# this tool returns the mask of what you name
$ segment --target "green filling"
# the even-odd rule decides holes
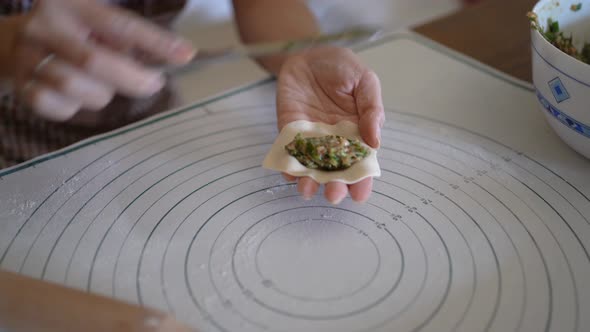
[[[538,18],[535,13],[529,12],[527,16],[531,22],[532,28],[539,31],[544,38],[553,45],[565,53],[587,64],[590,64],[590,43],[585,43],[581,52],[573,45],[573,36],[566,37],[562,31],[560,31],[560,27],[558,21],[548,20],[547,29],[544,31],[538,23]],[[577,10],[581,9],[581,3],[577,5],[572,6],[572,10],[577,11]]]
[[[348,139],[344,137],[336,135],[329,135],[321,137],[312,137],[304,138],[301,133],[298,133],[292,142],[285,146],[286,151],[303,165],[308,168],[329,171],[334,171],[347,169],[367,156],[369,152],[358,139]]]
[[[579,4],[575,4],[571,5],[570,9],[575,12],[579,11],[582,7],[582,3],[577,3]]]

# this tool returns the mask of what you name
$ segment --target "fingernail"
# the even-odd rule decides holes
[[[341,203],[343,201],[344,197],[340,198],[339,198],[335,200],[329,202],[333,205],[337,205]]]
[[[185,61],[190,61],[194,56],[196,52],[196,51],[192,44],[184,40],[177,40],[173,45],[171,48],[170,52],[180,61],[187,62]]]
[[[157,74],[152,76],[151,76],[143,82],[143,83],[140,88],[143,91],[147,94],[153,94],[159,91],[164,86],[165,82],[164,78],[161,75]]]

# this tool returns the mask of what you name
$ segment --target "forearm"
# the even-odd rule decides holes
[[[246,44],[250,43],[297,39],[309,37],[319,34],[320,29],[313,14],[308,7],[305,0],[233,0],[236,23],[238,27],[241,40]],[[273,74],[277,75],[282,64],[287,56],[272,56],[257,59],[261,66]]]

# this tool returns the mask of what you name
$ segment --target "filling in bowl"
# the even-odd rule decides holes
[[[573,40],[574,38],[572,33],[568,38],[564,32],[560,30],[559,22],[550,18],[547,20],[547,24],[544,30],[539,22],[537,14],[530,12],[526,14],[531,23],[532,28],[540,32],[543,37],[550,43],[563,52],[587,64],[590,64],[590,43],[585,42],[581,48],[577,48],[574,44]],[[582,3],[571,5],[570,10],[576,12],[582,8]]]

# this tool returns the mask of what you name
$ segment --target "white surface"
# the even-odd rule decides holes
[[[382,26],[391,31],[406,28],[452,12],[460,7],[459,1],[455,0],[365,0],[360,2],[355,0],[308,0],[310,7],[316,16],[322,30],[326,32],[343,29],[351,26],[363,24]],[[239,40],[233,20],[232,6],[230,0],[190,0],[185,9],[175,22],[173,29],[177,32],[193,41],[198,47],[221,47],[237,43]],[[256,63],[248,59],[238,61],[213,65],[176,78],[174,83],[179,93],[179,98],[187,104],[246,84],[269,76]]]
[[[263,167],[272,170],[282,172],[299,177],[308,176],[322,184],[330,182],[342,182],[348,184],[356,183],[368,177],[379,177],[381,174],[377,157],[377,151],[363,143],[369,154],[364,159],[347,169],[342,171],[328,172],[307,168],[300,163],[295,158],[290,156],[285,150],[285,146],[291,142],[298,133],[302,133],[303,137],[308,137],[332,135],[339,135],[351,139],[357,139],[362,142],[357,124],[347,121],[343,121],[333,125],[329,125],[317,122],[311,122],[302,120],[289,123],[281,131],[269,151],[263,162]]]
[[[429,21],[437,17],[448,14],[460,7],[460,1],[456,0],[367,0],[363,1],[349,0],[307,0],[310,6],[316,15],[323,30],[327,31],[340,30],[352,25],[377,25],[387,27],[388,29],[395,30],[417,25],[424,22]]]
[[[387,115],[379,157],[382,173],[367,204],[357,205],[348,199],[335,208],[318,195],[309,202],[299,197],[294,184],[285,183],[279,174],[262,169],[261,163],[276,136],[272,82],[159,119],[102,140],[87,141],[82,148],[0,177],[0,264],[1,268],[173,312],[178,318],[205,331],[499,331],[586,331],[590,329],[590,263],[587,250],[590,246],[590,163],[565,146],[550,130],[536,108],[535,96],[527,87],[407,37],[401,37],[362,53],[362,57],[381,76]]]
[[[538,31],[531,31],[532,43],[533,82],[536,88],[539,101],[538,108],[545,116],[548,122],[560,137],[575,150],[590,158],[590,111],[587,107],[590,103],[590,65],[583,63],[564,53],[545,40]],[[545,30],[547,20],[551,19],[560,23],[560,28],[568,36],[573,33],[575,43],[581,50],[584,41],[590,40],[586,35],[590,29],[590,2],[584,2],[582,8],[576,12],[570,10],[571,5],[581,3],[577,1],[567,0],[563,1],[550,0],[539,2],[535,7],[535,11],[539,16],[539,22]],[[557,95],[551,84],[558,84],[563,96]]]

